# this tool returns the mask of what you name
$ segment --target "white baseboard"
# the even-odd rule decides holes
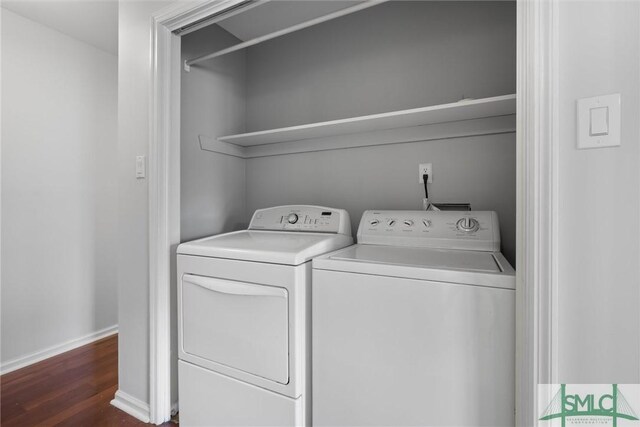
[[[149,404],[138,399],[120,390],[116,391],[114,399],[110,403],[117,408],[145,423],[150,423],[150,415]]]
[[[0,365],[0,376],[5,374],[41,361],[98,340],[117,333],[118,331],[118,325],[114,325],[81,337],[39,351],[5,362]]]

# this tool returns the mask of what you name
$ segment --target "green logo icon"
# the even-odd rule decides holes
[[[566,388],[566,384],[561,384],[559,390],[554,396],[539,420],[545,421],[560,418],[562,427],[565,427],[566,419],[572,417],[582,417],[586,424],[590,423],[588,419],[594,417],[606,417],[611,418],[614,427],[616,427],[618,419],[622,419],[634,421],[639,419],[624,396],[620,391],[617,384],[612,384],[611,393],[595,394],[597,393],[585,394],[567,394]]]

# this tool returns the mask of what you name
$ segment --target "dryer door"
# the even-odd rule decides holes
[[[181,288],[182,338],[181,346],[184,352],[193,356],[284,384],[289,382],[288,292],[284,288],[185,274],[182,278]]]

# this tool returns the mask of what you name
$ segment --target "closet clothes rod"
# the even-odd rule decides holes
[[[238,44],[225,49],[184,61],[184,67],[186,71],[190,71],[190,66],[194,65],[207,60],[240,50],[272,39],[301,30],[325,22],[381,4],[390,0],[367,0],[354,6],[339,10],[326,15],[303,22],[281,30],[258,37]]]

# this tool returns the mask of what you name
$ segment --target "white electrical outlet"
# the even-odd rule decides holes
[[[430,163],[425,163],[423,164],[419,164],[419,183],[423,183],[423,175],[426,174],[428,175],[428,183],[432,183],[433,181],[433,177],[432,164]]]

